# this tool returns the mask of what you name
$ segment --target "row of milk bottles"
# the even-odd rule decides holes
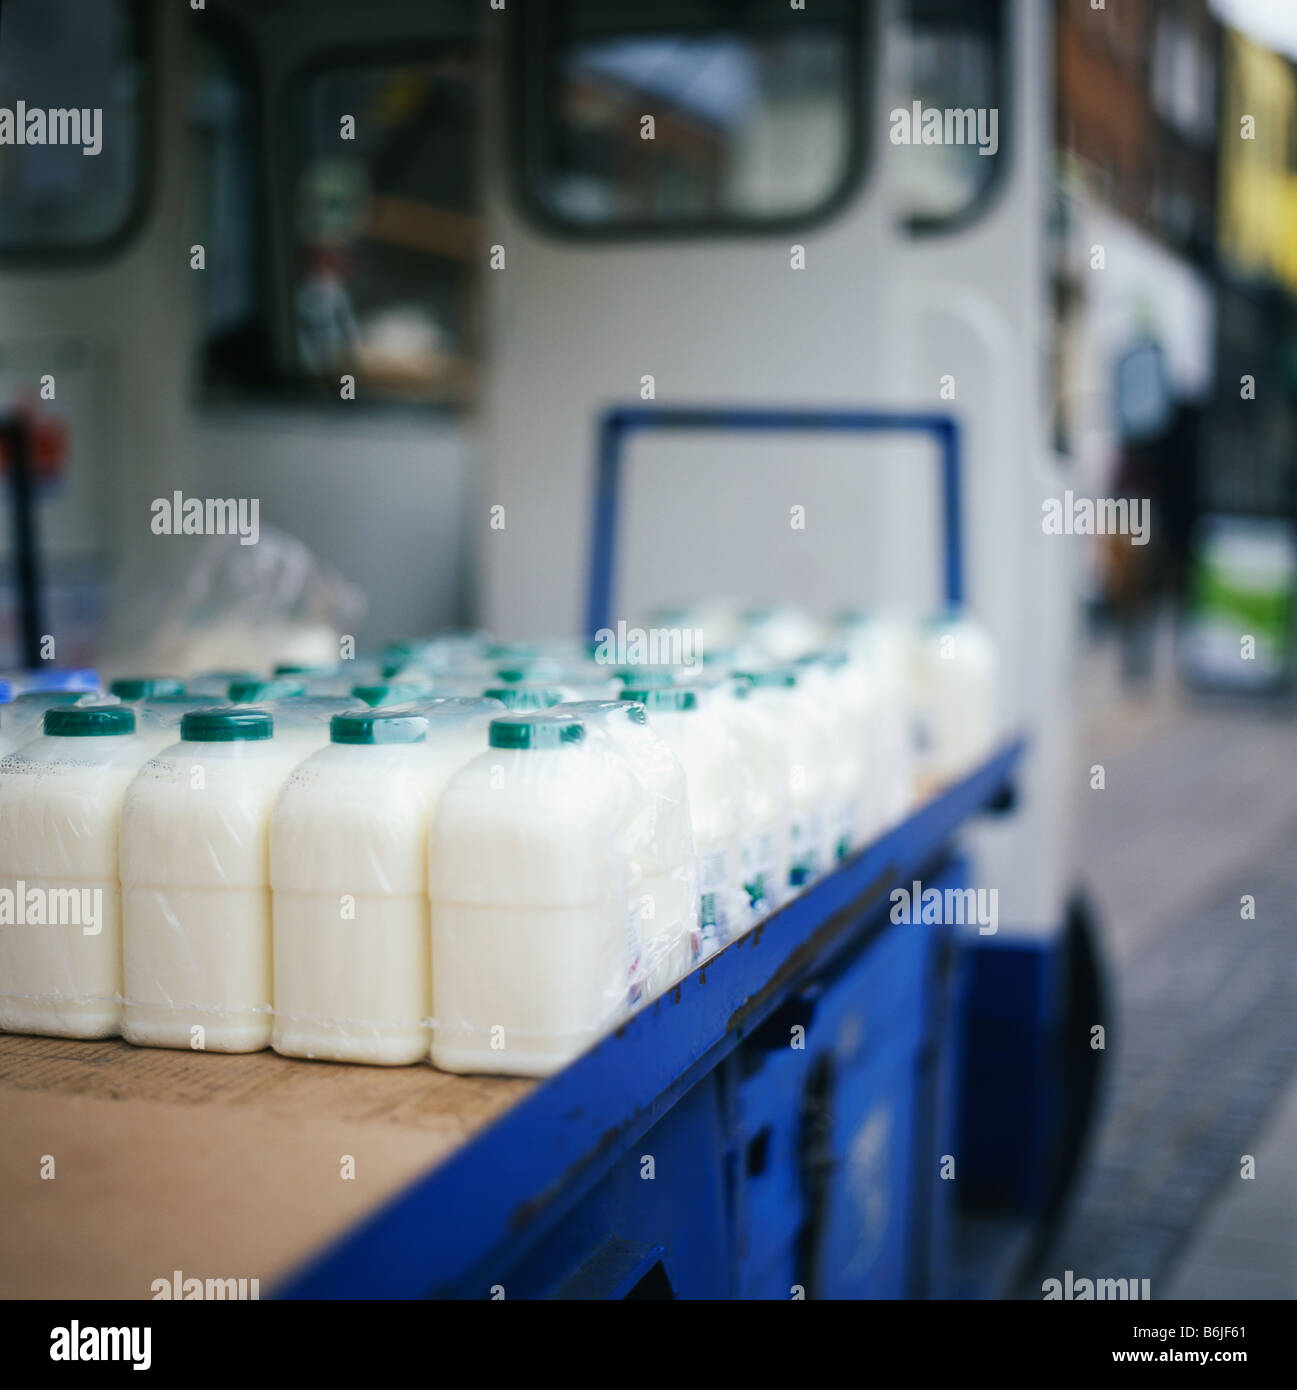
[[[365,670],[206,673],[187,682],[115,681],[112,694],[26,690],[1,709],[0,886],[30,896],[82,888],[99,894],[95,930],[39,912],[0,917],[0,1029],[79,1037],[122,1035],[134,1043],[393,1064],[425,1058],[448,1070],[546,1075],[905,812],[914,795],[917,729],[919,773],[940,781],[980,754],[989,738],[989,646],[970,623],[957,630],[971,653],[962,676],[941,671],[942,699],[913,699],[924,643],[899,625],[853,619],[838,626],[835,646],[807,652],[747,633],[700,669],[612,668],[576,644],[499,645],[475,635],[400,644]]]

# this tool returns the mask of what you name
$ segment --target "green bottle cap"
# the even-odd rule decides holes
[[[125,701],[132,701],[141,699],[183,694],[185,684],[177,678],[165,676],[136,676],[118,678],[112,681],[109,692]]]
[[[305,686],[300,680],[283,678],[268,680],[259,679],[251,680],[238,680],[231,682],[228,691],[228,697],[232,702],[244,704],[268,700],[282,699],[305,695]]]
[[[628,686],[622,690],[621,700],[637,702],[648,710],[692,710],[698,707],[697,694],[692,690],[679,686],[654,686],[639,688],[632,688]]]
[[[393,745],[418,743],[426,740],[427,720],[421,715],[379,710],[350,711],[334,715],[330,721],[330,738],[332,743],[346,745]]]
[[[181,717],[180,740],[191,742],[214,742],[257,741],[269,739],[273,736],[273,718],[269,712],[256,709],[243,709],[235,710],[214,708],[187,712]]]
[[[580,743],[585,738],[585,726],[576,718],[512,715],[493,719],[489,727],[489,747],[500,749],[556,749],[568,744]]]
[[[43,731],[47,736],[66,737],[111,736],[130,735],[135,732],[135,715],[133,711],[120,705],[94,705],[90,706],[65,706],[47,709],[43,717]]]

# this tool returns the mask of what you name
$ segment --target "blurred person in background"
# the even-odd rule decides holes
[[[1121,649],[1121,667],[1123,682],[1132,689],[1149,685],[1155,674],[1155,650],[1159,621],[1169,606],[1178,617],[1186,598],[1191,556],[1191,539],[1199,510],[1197,476],[1202,411],[1196,404],[1173,400],[1167,380],[1163,350],[1157,340],[1150,337],[1136,343],[1117,361],[1116,401],[1120,441],[1110,495],[1131,500],[1132,511],[1147,502],[1148,532],[1145,544],[1133,544],[1131,535],[1101,536],[1105,600],[1115,617]]]

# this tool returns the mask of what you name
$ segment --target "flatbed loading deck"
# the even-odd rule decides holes
[[[1005,796],[1022,744],[1014,743],[939,795],[655,1001],[548,1082],[446,1075],[427,1066],[389,1069],[296,1061],[267,1052],[237,1056],[133,1048],[121,1041],[85,1042],[0,1035],[0,1179],[5,1218],[0,1225],[0,1297],[150,1298],[156,1279],[258,1279],[260,1293],[317,1296],[486,1295],[494,1271],[509,1268],[552,1232],[640,1140],[827,962],[857,954],[880,935],[889,892],[940,860],[963,821]],[[716,1269],[699,1284],[718,1291]]]
[[[257,1278],[262,1296],[295,1265],[407,1183],[439,1162],[536,1087],[534,1080],[453,1076],[425,1067],[391,1069],[296,1061],[268,1052],[237,1056],[137,1048],[119,1040],[92,1042],[0,1035],[0,1183],[5,1213],[0,1228],[0,1297],[150,1298],[152,1281],[181,1272],[197,1277]],[[53,1159],[54,1177],[41,1176],[46,1154]],[[342,1176],[348,1154],[355,1177]]]

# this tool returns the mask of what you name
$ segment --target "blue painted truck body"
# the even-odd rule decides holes
[[[1005,1126],[993,1140],[965,1134],[963,1030],[983,943],[972,930],[891,920],[891,891],[920,879],[926,888],[968,885],[969,867],[954,845],[961,825],[1005,796],[1023,747],[1015,742],[929,802],[653,1002],[286,1281],[277,1293],[289,1297],[523,1297],[878,1298],[979,1293],[956,1268],[956,1206],[966,1153],[978,1173],[1023,1145],[1004,1100]],[[942,1177],[942,1162],[955,1158],[955,1180]]]

